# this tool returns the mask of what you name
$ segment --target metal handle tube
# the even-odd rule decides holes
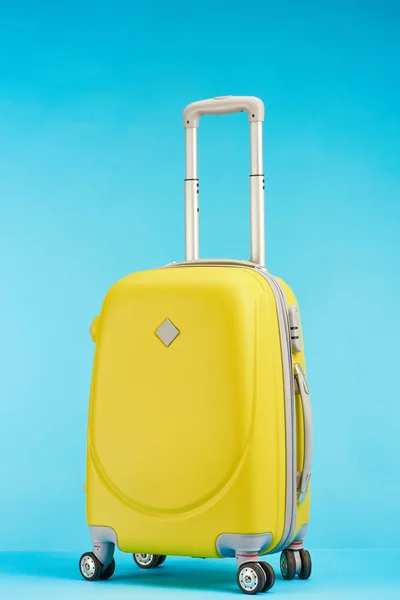
[[[262,124],[261,122],[250,122],[250,223],[251,233],[250,237],[251,241],[251,261],[260,265],[265,266],[265,231],[264,196],[265,180],[263,172]]]
[[[304,372],[300,364],[296,363],[294,366],[294,374],[297,385],[297,390],[301,397],[304,428],[304,450],[303,465],[298,486],[299,503],[301,503],[305,500],[311,475],[312,449],[312,423],[311,406],[308,388]]]
[[[184,120],[186,143],[186,169],[184,190],[185,196],[185,251],[186,261],[199,260],[199,226],[198,222],[199,202],[198,160],[197,153],[197,131],[199,123],[199,117],[203,114],[224,114],[243,111],[248,112],[250,124],[250,189],[251,231],[251,262],[263,266],[265,265],[265,237],[264,214],[264,185],[262,139],[262,123],[264,116],[264,106],[261,100],[257,98],[244,96],[238,97],[229,96],[191,103],[184,110]]]
[[[199,232],[198,205],[199,191],[197,149],[197,128],[192,127],[185,130],[186,144],[186,172],[184,184],[185,210],[185,256],[187,261],[197,260],[199,257]]]

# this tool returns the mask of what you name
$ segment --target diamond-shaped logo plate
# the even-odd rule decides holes
[[[170,346],[172,342],[176,339],[180,332],[177,327],[173,324],[171,320],[167,318],[158,328],[155,333],[159,339],[163,342],[166,347]]]

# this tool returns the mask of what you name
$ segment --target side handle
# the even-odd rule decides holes
[[[294,374],[296,386],[296,392],[301,396],[304,428],[304,454],[302,472],[301,470],[298,486],[298,500],[300,504],[305,500],[307,494],[311,473],[312,451],[312,419],[310,397],[305,375],[303,370],[300,364],[296,363],[294,366]]]

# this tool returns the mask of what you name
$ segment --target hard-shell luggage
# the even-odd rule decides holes
[[[284,579],[309,578],[311,571],[310,554],[302,548],[310,516],[311,418],[309,394],[306,380],[302,334],[297,300],[287,284],[269,273],[264,264],[264,178],[262,164],[262,127],[265,106],[257,97],[225,97],[195,102],[187,106],[183,115],[186,138],[185,217],[186,235],[186,261],[128,275],[111,287],[90,329],[95,346],[88,424],[86,497],[87,518],[94,550],[81,556],[79,567],[85,580],[107,579],[114,573],[114,547],[132,554],[137,565],[145,569],[161,566],[167,555],[198,557],[237,557],[237,583],[243,592],[252,594],[272,588],[275,578],[272,567],[261,559],[266,554],[281,552],[281,569]],[[197,132],[201,116],[239,112],[246,111],[250,122],[251,154],[250,188],[251,204],[251,260],[200,260],[198,238],[198,213]]]

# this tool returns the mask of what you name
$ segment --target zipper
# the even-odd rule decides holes
[[[297,497],[296,474],[296,422],[295,401],[292,356],[289,323],[288,309],[285,296],[281,286],[277,280],[264,268],[256,267],[256,271],[264,277],[268,282],[273,292],[276,301],[281,342],[285,405],[286,437],[286,451],[287,455],[286,468],[286,500],[285,521],[284,530],[280,542],[274,549],[274,553],[282,550],[288,546],[295,536],[296,524],[296,503]]]

